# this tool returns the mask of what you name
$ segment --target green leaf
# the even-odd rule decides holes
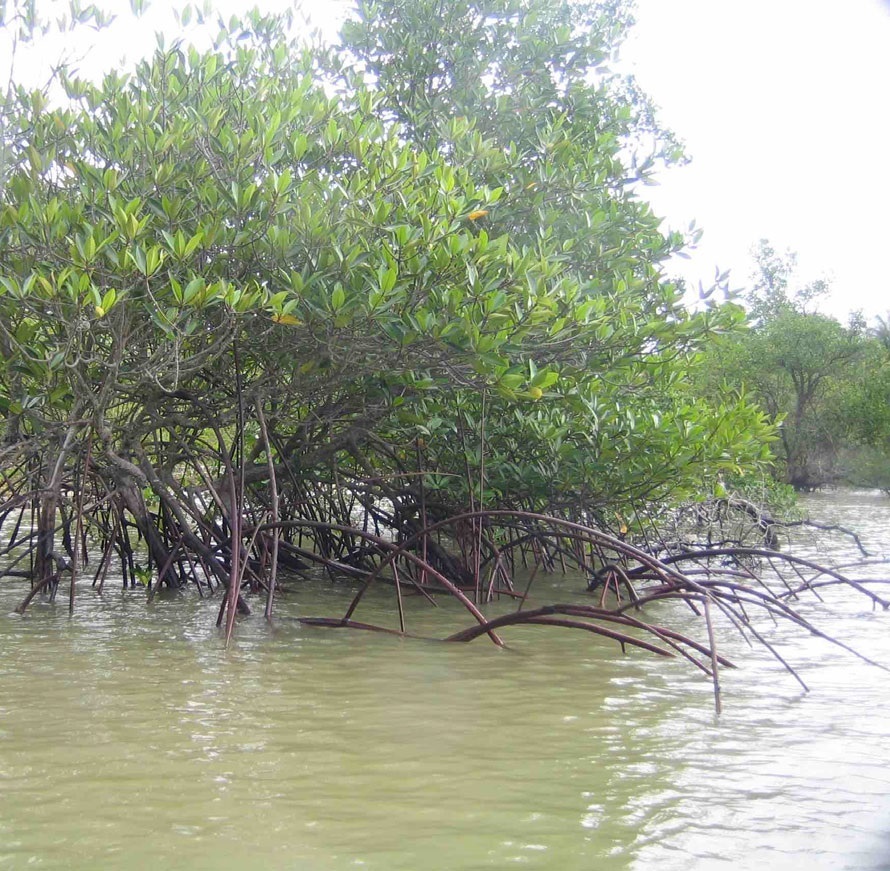
[[[345,293],[341,283],[337,283],[335,286],[331,295],[331,307],[334,312],[338,311],[343,307],[345,300]]]

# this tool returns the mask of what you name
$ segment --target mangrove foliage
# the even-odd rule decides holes
[[[683,156],[635,83],[608,68],[631,20],[624,3],[518,0],[368,0],[354,9],[335,47],[306,46],[289,18],[252,13],[223,22],[206,50],[173,39],[131,70],[112,70],[96,83],[60,66],[45,90],[11,82],[3,105],[0,192],[0,405],[4,418],[0,473],[10,576],[30,579],[26,603],[69,577],[71,607],[79,585],[101,589],[112,563],[128,582],[219,596],[228,634],[253,593],[271,615],[279,570],[319,565],[334,575],[393,583],[403,632],[402,594],[448,590],[464,602],[484,634],[498,635],[478,609],[495,594],[524,598],[511,582],[516,570],[570,564],[601,575],[602,589],[626,598],[577,611],[547,610],[512,618],[593,628],[631,644],[626,630],[646,626],[662,653],[680,646],[716,676],[717,652],[623,613],[625,605],[671,594],[705,613],[722,609],[746,626],[745,595],[775,614],[792,613],[781,599],[687,576],[657,558],[661,545],[624,540],[654,508],[712,491],[722,475],[757,475],[769,458],[774,429],[761,408],[736,389],[697,390],[714,338],[740,326],[743,309],[714,299],[695,311],[682,304],[682,287],[664,277],[663,264],[688,241],[663,227],[641,193],[654,168]],[[27,38],[31,5],[11,3],[3,23]]]

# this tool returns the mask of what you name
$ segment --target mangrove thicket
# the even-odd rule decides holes
[[[739,390],[696,390],[713,338],[740,325],[743,309],[716,301],[692,311],[662,267],[688,240],[664,229],[641,193],[651,172],[683,154],[634,82],[608,67],[632,20],[625,3],[514,0],[370,0],[355,7],[334,46],[306,45],[288,16],[247,15],[215,23],[209,48],[169,39],[135,67],[87,81],[62,65],[44,90],[11,82],[3,106],[0,208],[0,408],[4,416],[0,468],[9,578],[28,578],[27,601],[70,577],[65,589],[101,588],[112,564],[127,582],[217,594],[228,629],[253,596],[270,615],[279,572],[317,566],[361,581],[386,580],[400,596],[447,590],[462,599],[485,633],[498,637],[478,609],[495,593],[522,599],[513,574],[572,563],[605,580],[601,602],[572,612],[516,612],[515,619],[581,626],[627,642],[641,624],[657,636],[645,644],[667,654],[679,647],[716,674],[717,652],[628,614],[648,597],[678,596],[706,614],[718,609],[747,625],[744,598],[785,617],[791,608],[735,579],[732,591],[659,561],[660,542],[628,537],[655,508],[713,490],[722,475],[756,475],[769,457],[774,431],[764,412]],[[32,4],[10,4],[2,24],[33,37]]]

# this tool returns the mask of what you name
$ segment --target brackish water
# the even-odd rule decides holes
[[[750,651],[725,627],[720,649],[743,666],[723,673],[724,714],[715,717],[710,682],[685,664],[634,651],[623,656],[613,643],[582,633],[543,627],[504,631],[511,650],[497,650],[485,640],[455,646],[299,626],[296,614],[341,614],[350,590],[321,581],[301,585],[279,605],[272,628],[258,615],[239,622],[234,644],[226,651],[214,624],[218,602],[179,597],[145,604],[143,592],[107,588],[101,597],[83,589],[71,619],[65,602],[34,604],[24,619],[10,613],[23,595],[23,581],[0,581],[0,868],[295,869],[299,871],[532,868],[537,869],[890,869],[890,675],[785,626],[770,634],[812,688],[808,695],[761,651]],[[890,613],[874,613],[865,599],[831,593],[826,604],[806,603],[801,609],[819,625],[890,665]],[[874,550],[890,551],[890,500],[866,494],[830,494],[809,500],[813,516],[857,527]],[[443,613],[411,598],[408,630],[443,634],[442,623],[469,624],[450,604]],[[536,580],[540,601],[563,601],[578,594],[580,578]],[[381,588],[357,618],[394,622],[393,592]],[[673,625],[691,629],[690,618],[677,611]]]

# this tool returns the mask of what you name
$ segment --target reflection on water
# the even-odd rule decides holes
[[[19,581],[0,584],[0,868],[348,869],[476,869],[518,866],[554,869],[877,869],[890,867],[890,735],[885,725],[888,675],[818,641],[779,627],[773,635],[813,689],[808,695],[767,657],[727,635],[724,650],[744,667],[724,677],[725,713],[715,719],[710,684],[681,663],[619,651],[605,640],[553,629],[515,629],[504,652],[480,640],[468,646],[449,646],[302,627],[290,618],[302,613],[339,613],[349,593],[322,583],[305,585],[282,604],[274,628],[257,616],[239,623],[236,645],[226,651],[214,627],[216,604],[188,598],[159,600],[147,607],[140,592],[83,593],[73,620],[64,606],[36,605],[24,619],[9,613],[22,595]],[[804,604],[807,615],[889,664],[888,615],[873,613],[866,601],[834,595],[828,606]],[[890,501],[833,494],[812,499],[813,515],[857,527],[876,550],[886,546]],[[409,599],[409,627],[420,632],[443,618],[420,602]],[[382,589],[362,616],[392,619],[392,594]],[[557,578],[545,597],[564,599],[580,587],[578,580]]]

